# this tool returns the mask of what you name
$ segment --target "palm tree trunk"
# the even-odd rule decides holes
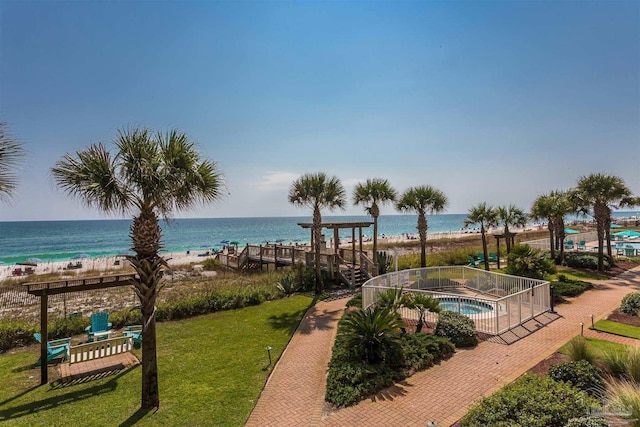
[[[554,230],[553,225],[551,221],[548,222],[548,228],[550,237],[550,246],[551,256],[555,261],[555,247],[554,234]]]
[[[596,221],[598,240],[598,272],[604,273],[604,248],[605,232],[605,228],[607,224],[607,219],[609,215],[608,209],[600,204],[596,203],[594,206],[594,216]]]
[[[421,251],[421,267],[424,268],[426,267],[426,248],[427,226],[428,228],[425,212],[419,212],[418,219],[417,229],[419,234],[420,239]]]
[[[490,271],[489,261],[488,256],[488,251],[486,237],[486,232],[483,221],[482,223],[481,221],[481,233],[483,250],[484,258],[485,269],[486,271]]]
[[[314,240],[314,250],[315,254],[314,258],[315,284],[315,294],[319,296],[322,292],[322,288],[321,269],[320,264],[321,230],[321,225],[322,221],[321,214],[318,206],[314,208],[313,218]]]
[[[371,214],[373,221],[373,234],[374,232],[373,241],[373,254],[372,258],[375,264],[376,274],[377,274],[379,270],[378,261],[377,237],[378,233],[378,223],[379,209],[376,203],[374,202],[371,207]]]
[[[509,254],[511,249],[511,245],[510,232],[508,226],[509,225],[505,225],[504,230],[504,234],[506,242],[506,246],[507,254]]]
[[[609,210],[606,222],[605,229],[605,238],[607,246],[607,254],[610,260],[613,260],[610,231],[611,225],[611,214],[610,210]]]

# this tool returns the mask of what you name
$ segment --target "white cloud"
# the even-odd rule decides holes
[[[300,175],[296,173],[281,171],[275,171],[271,172],[267,172],[262,176],[262,180],[257,184],[257,189],[261,191],[275,191],[288,190],[292,182],[297,179]]]

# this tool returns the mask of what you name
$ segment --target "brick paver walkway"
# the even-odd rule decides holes
[[[580,333],[580,322],[585,323],[585,335],[603,338],[602,333],[588,330],[592,313],[597,321],[617,307],[625,294],[640,288],[640,266],[614,279],[599,282],[595,289],[557,307],[560,318],[546,325],[541,325],[538,331],[510,345],[484,341],[472,350],[459,350],[453,358],[418,374],[374,397],[351,407],[332,412],[323,411],[326,371],[337,322],[342,312],[346,299],[320,303],[308,312],[271,376],[246,426],[361,426],[365,425],[386,426],[423,426],[432,419],[439,426],[449,426],[465,414],[469,405],[479,398],[489,395],[518,377],[554,352],[571,338]],[[638,341],[615,338],[610,339],[632,343]]]

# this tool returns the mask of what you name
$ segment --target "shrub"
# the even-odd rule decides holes
[[[80,316],[79,317],[69,318],[57,318],[48,324],[48,336],[49,340],[68,337],[84,333],[86,327],[90,325],[90,318]]]
[[[281,278],[279,282],[276,286],[281,291],[287,296],[289,296],[298,291],[300,284],[296,282],[295,278],[290,275],[288,275]]]
[[[416,328],[416,333],[421,332],[423,327],[426,322],[425,316],[427,311],[438,313],[442,310],[439,308],[440,300],[435,298],[430,295],[422,293],[411,293],[409,296],[406,306],[411,309],[417,311],[418,315],[418,322]]]
[[[379,275],[385,274],[390,271],[390,268],[392,264],[393,258],[389,255],[387,255],[386,251],[378,251],[377,254],[377,262],[379,271],[378,272]]]
[[[617,352],[613,351],[608,351],[603,353],[599,360],[600,367],[611,376],[617,378],[622,378],[626,372],[625,363],[626,358],[624,353]]]
[[[587,341],[584,337],[580,336],[575,336],[565,347],[566,353],[572,361],[576,361],[585,360],[590,363],[594,364],[596,361],[596,357],[590,349]]]
[[[36,325],[25,322],[6,319],[2,319],[0,322],[0,351],[5,351],[11,348],[22,345],[26,345],[35,341],[33,334],[39,331],[39,329]]]
[[[561,381],[569,384],[591,395],[596,396],[601,395],[604,387],[604,383],[602,379],[600,370],[595,366],[584,360],[579,361],[571,361],[551,366],[548,372],[549,377],[556,381]]]
[[[306,292],[315,289],[315,273],[313,268],[305,265],[301,263],[298,263],[295,268],[295,279],[299,286],[299,288]]]
[[[421,333],[414,334],[401,334],[400,338],[404,357],[401,365],[410,372],[414,372],[428,368],[437,362],[452,356],[455,351],[455,347],[449,339]]]
[[[557,382],[549,378],[543,378],[533,374],[527,374],[475,405],[471,409],[461,421],[460,426],[492,426],[501,423],[510,423],[502,425],[512,425],[516,424],[526,427],[563,427],[570,419],[584,415],[592,408],[597,407],[597,401],[583,392],[563,382]]]
[[[640,309],[640,292],[634,292],[628,294],[624,296],[621,302],[620,309],[623,313],[633,316],[637,316]]]
[[[122,328],[129,325],[136,325],[142,323],[142,316],[141,312],[139,308],[132,308],[120,310],[110,313],[109,317],[109,321],[113,324],[113,328],[118,329]]]
[[[362,308],[362,293],[358,293],[360,294],[357,294],[347,302],[346,307],[351,307]]]
[[[553,261],[547,258],[546,254],[536,249],[531,248],[528,244],[514,246],[508,256],[508,264],[505,269],[505,273],[512,275],[532,278],[537,279],[543,279],[546,275],[555,273],[555,266]]]
[[[338,363],[330,363],[328,373],[325,400],[338,406],[347,406],[358,402],[371,394],[391,385],[396,381],[403,379],[402,374],[396,373],[388,366],[383,364],[373,365],[358,361],[342,361]]]
[[[592,284],[588,282],[577,280],[572,280],[563,275],[559,275],[557,281],[552,281],[554,302],[557,303],[561,303],[565,301],[563,297],[575,297],[580,295],[586,291],[593,288]]]
[[[208,258],[202,262],[203,269],[209,271],[214,271],[221,270],[223,266],[222,267],[222,262],[217,258]]]
[[[375,364],[391,358],[398,357],[401,353],[398,330],[404,326],[402,319],[395,313],[389,309],[376,306],[365,310],[360,309],[345,316],[342,327],[338,333],[346,346],[354,349],[355,353],[360,360],[371,364]]]
[[[604,418],[598,417],[581,417],[577,418],[573,418],[568,421],[565,427],[608,427],[611,425]]]
[[[477,345],[478,341],[474,322],[468,317],[462,314],[450,311],[442,311],[439,316],[434,333],[437,336],[446,337],[457,347],[468,347]]]
[[[598,256],[596,253],[578,252],[565,252],[564,265],[574,268],[579,268],[597,270],[598,266]],[[613,263],[606,253],[605,255],[604,253],[603,262],[605,270],[609,270]],[[559,254],[557,259],[559,262]]]

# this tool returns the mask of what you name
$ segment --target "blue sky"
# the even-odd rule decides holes
[[[179,1],[0,1],[0,121],[6,122],[13,137],[23,142],[30,155],[19,172],[20,188],[12,204],[0,206],[0,220],[98,219],[106,217],[57,190],[48,170],[64,155],[100,141],[109,143],[123,126],[142,126],[162,130],[175,127],[187,133],[224,172],[229,194],[221,202],[175,215],[181,217],[281,216],[310,214],[287,203],[288,185],[301,173],[323,171],[341,178],[350,197],[354,183],[373,177],[387,178],[400,191],[415,185],[433,185],[449,197],[448,213],[463,213],[482,200],[497,205],[514,203],[527,210],[538,194],[573,186],[580,176],[594,172],[613,173],[623,178],[635,193],[640,195],[640,1],[496,1],[453,2]],[[362,214],[362,208],[350,206],[346,214]],[[395,213],[389,206],[382,213]]]

